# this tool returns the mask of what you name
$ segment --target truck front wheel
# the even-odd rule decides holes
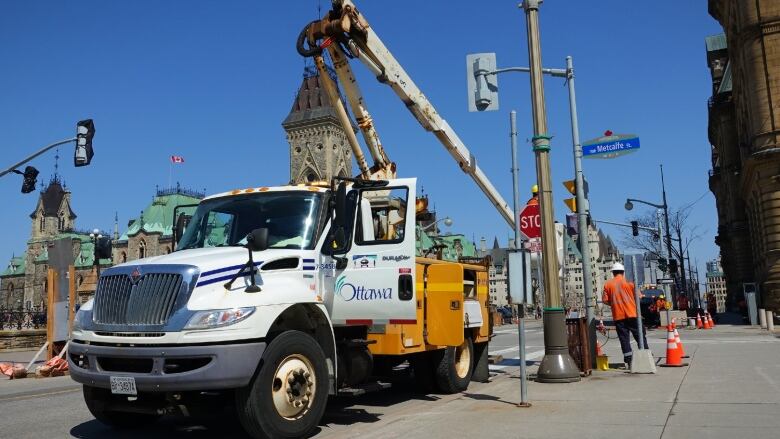
[[[260,368],[248,386],[236,391],[236,405],[239,418],[245,430],[254,438],[291,438],[308,436],[316,427],[323,416],[328,396],[328,374],[325,356],[321,348],[311,336],[299,331],[286,331],[274,338],[264,353]]]
[[[463,343],[459,346],[445,348],[444,353],[440,360],[436,369],[436,382],[440,391],[447,393],[456,393],[466,390],[469,384],[474,364],[474,349],[472,341],[469,337],[465,337]]]

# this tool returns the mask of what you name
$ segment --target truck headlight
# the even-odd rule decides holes
[[[190,319],[184,329],[205,329],[214,328],[231,325],[239,322],[245,319],[254,313],[256,307],[244,307],[240,308],[236,308],[220,310],[209,310],[196,312]]]
[[[84,324],[87,323],[87,317],[88,311],[92,311],[93,299],[90,299],[88,302],[81,306],[75,314],[73,320],[71,329],[74,331],[79,330],[83,330]]]

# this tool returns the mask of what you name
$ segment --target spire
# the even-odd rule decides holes
[[[119,239],[119,235],[118,216],[118,212],[115,211],[115,220],[114,227],[113,238],[114,240],[118,240]]]
[[[54,171],[55,179],[58,179],[58,169],[59,153],[59,148],[56,149],[55,158],[55,162]]]

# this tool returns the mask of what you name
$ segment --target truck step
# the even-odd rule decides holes
[[[392,383],[380,382],[375,382],[371,383],[367,383],[356,387],[348,387],[339,389],[338,394],[340,396],[358,396],[363,395],[367,393],[388,389],[392,387]]]

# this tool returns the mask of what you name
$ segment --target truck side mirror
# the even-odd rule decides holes
[[[175,226],[174,239],[174,243],[178,243],[178,241],[183,235],[187,226],[190,222],[193,216],[183,213],[177,217]]]
[[[255,229],[247,235],[247,248],[254,252],[266,250],[268,247],[268,228],[258,228]]]
[[[341,182],[338,187],[336,191],[334,210],[335,215],[334,224],[337,228],[343,229],[346,224],[346,184],[343,182]]]

